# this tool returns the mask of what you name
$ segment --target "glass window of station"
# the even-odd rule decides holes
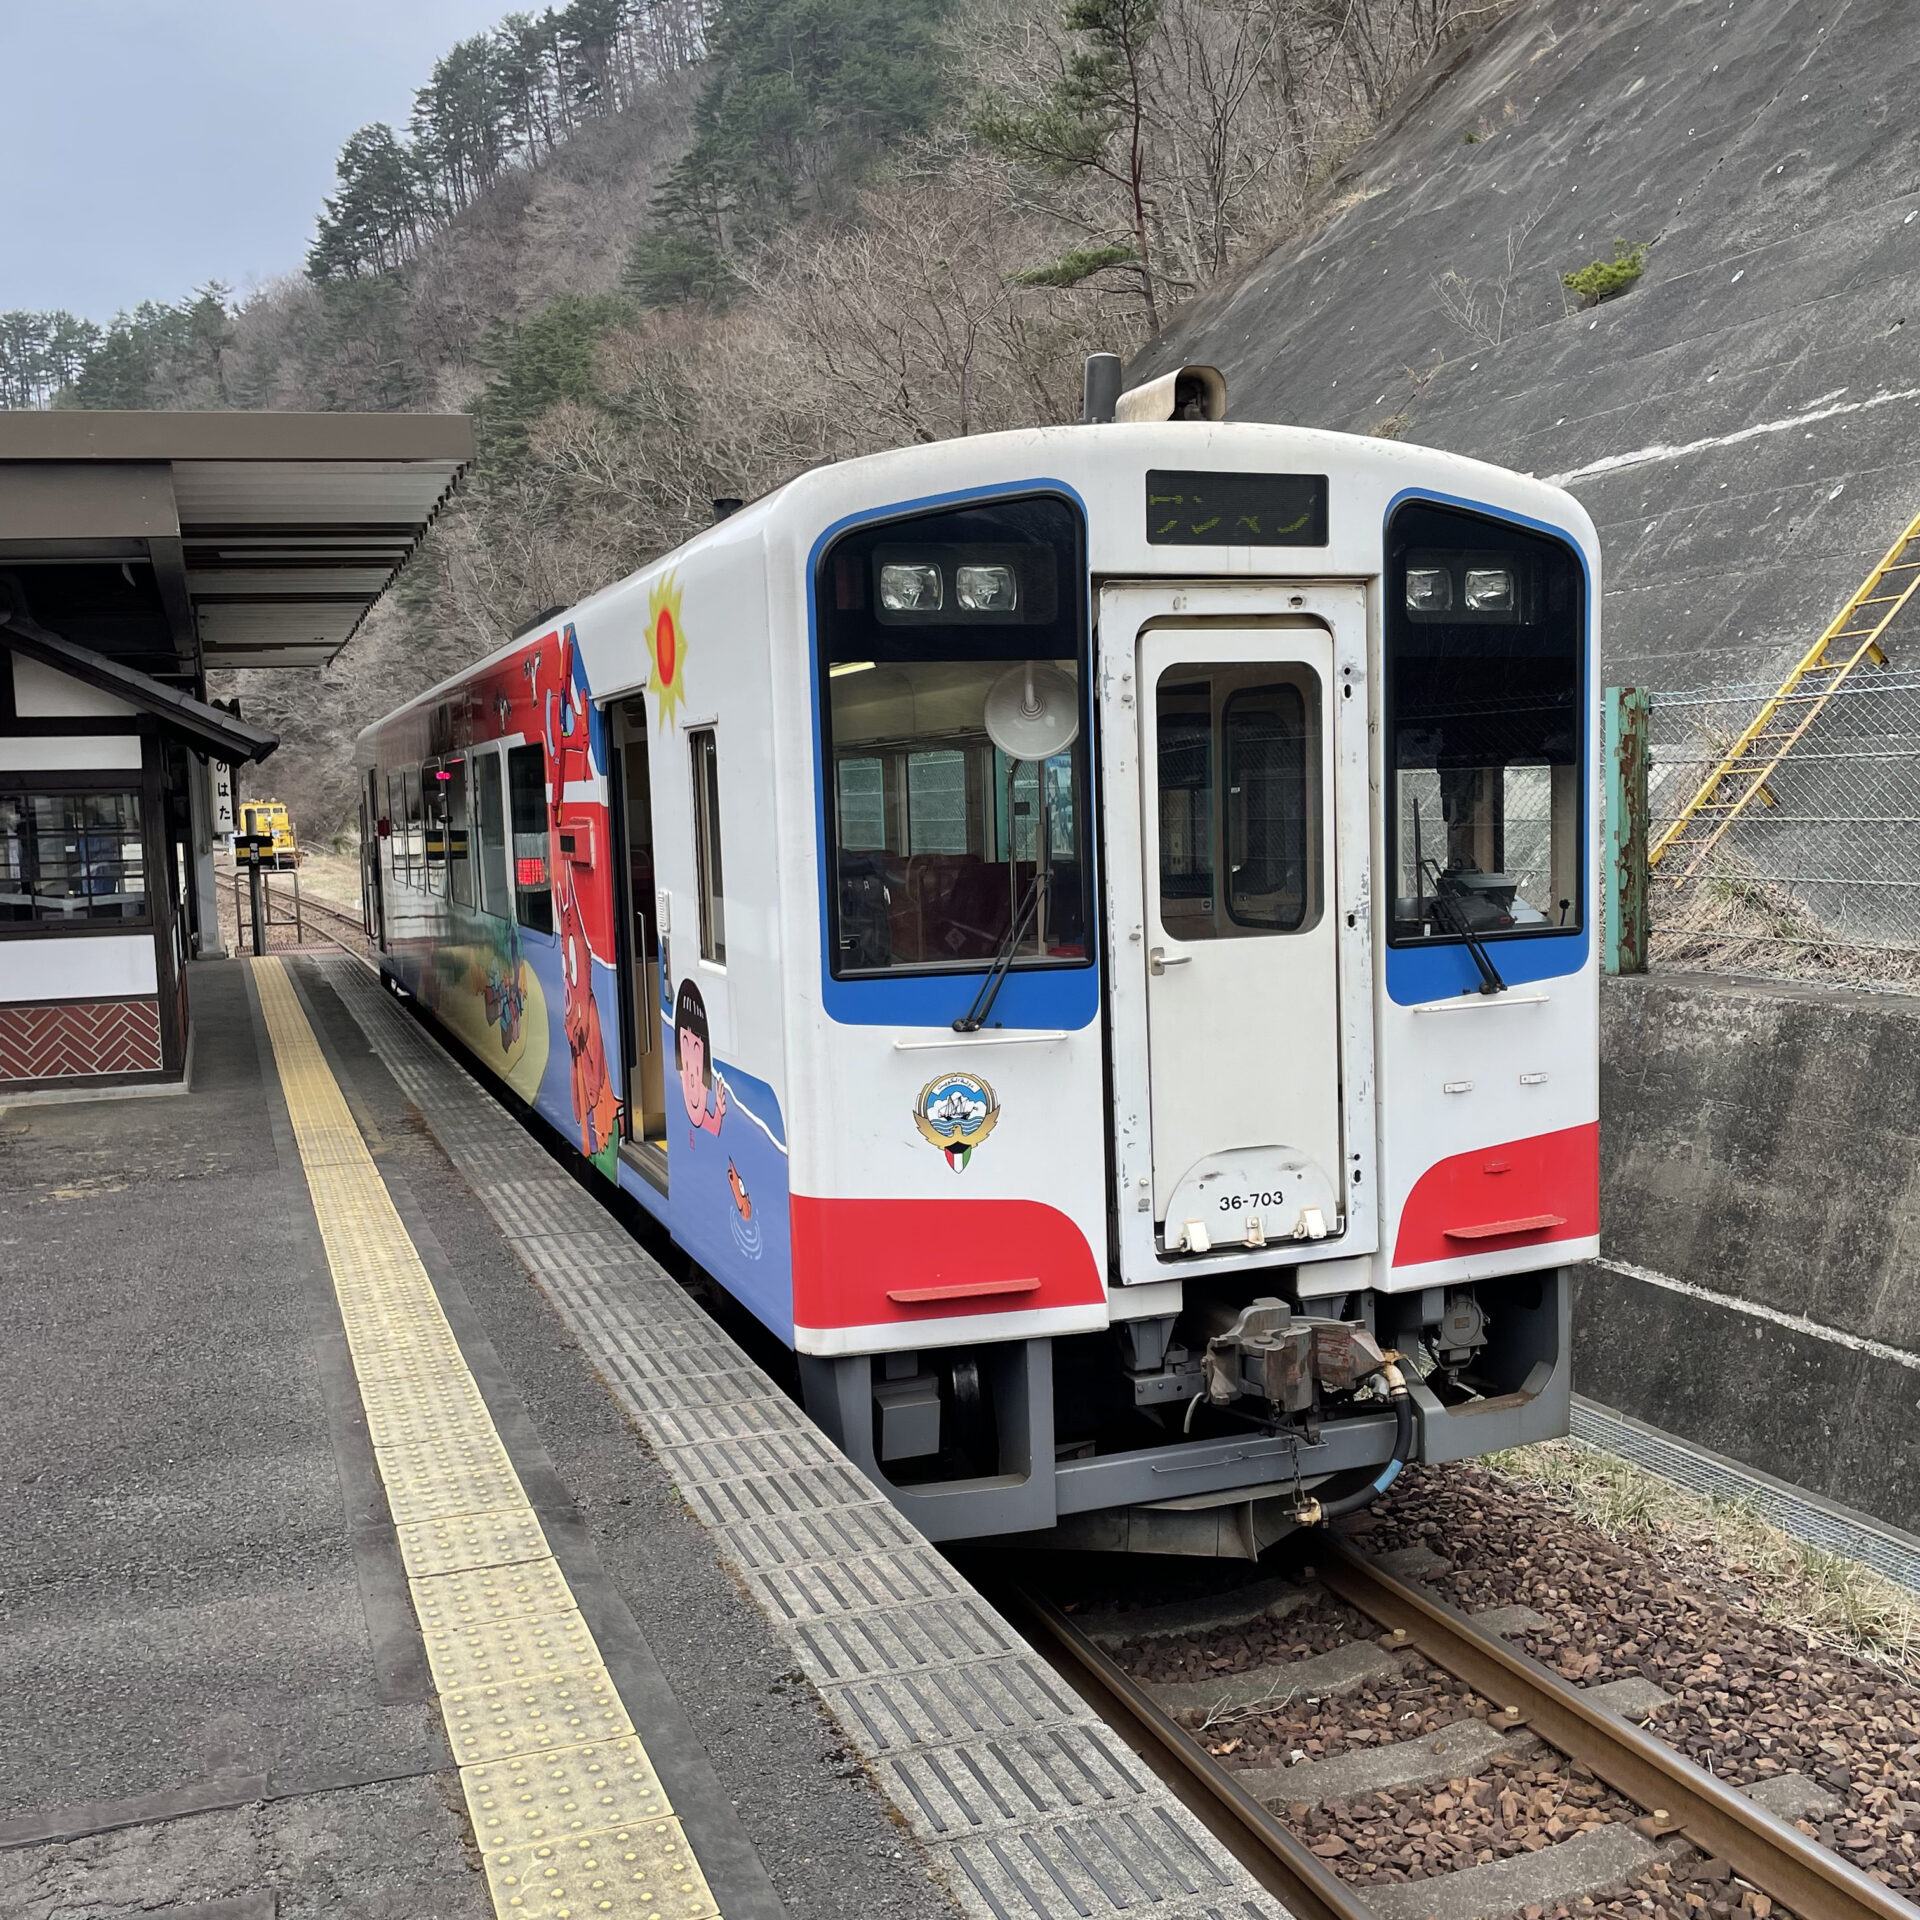
[[[1580,928],[1583,890],[1585,584],[1578,556],[1563,542],[1496,519],[1412,501],[1395,513],[1388,527],[1385,700],[1392,791],[1386,821],[1393,888],[1389,935],[1395,945],[1547,935]]]
[[[0,792],[0,933],[31,928],[72,930],[149,924],[141,797],[133,791],[60,792]]]
[[[1017,968],[1085,965],[1090,958],[1089,807],[1084,533],[1077,511],[1054,496],[989,502],[855,530],[824,555],[816,583],[833,969],[839,977],[982,969],[1006,953]]]

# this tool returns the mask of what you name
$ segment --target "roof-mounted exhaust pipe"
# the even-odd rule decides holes
[[[1148,423],[1174,420],[1221,421],[1226,414],[1226,383],[1220,371],[1210,366],[1189,364],[1119,395],[1111,417],[1122,423]]]
[[[1083,379],[1083,423],[1095,424],[1112,422],[1121,392],[1122,362],[1119,355],[1103,352],[1086,355]]]

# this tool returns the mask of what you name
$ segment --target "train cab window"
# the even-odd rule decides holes
[[[539,933],[551,934],[554,930],[545,752],[541,746],[529,744],[510,749],[507,759],[516,915],[521,925]]]
[[[1319,765],[1320,685],[1310,669],[1294,666],[1182,663],[1156,688],[1160,917],[1168,932],[1183,941],[1303,931],[1319,919],[1323,888]]]
[[[419,769],[409,769],[404,772],[405,796],[406,842],[409,885],[418,888],[424,887],[424,834],[422,808],[421,773]]]
[[[470,907],[475,905],[474,875],[469,788],[469,761],[465,755],[449,759],[446,765],[447,862],[449,895],[456,903]]]
[[[493,751],[473,755],[470,764],[471,807],[477,845],[476,879],[479,905],[488,913],[503,918],[513,918],[513,904],[509,885],[505,814],[499,756]]]
[[[1505,522],[1415,501],[1397,511],[1387,533],[1386,708],[1393,790],[1387,813],[1390,871],[1395,879],[1389,936],[1396,945],[1558,933],[1580,927],[1582,898],[1584,582],[1576,556],[1564,543]]]
[[[721,966],[726,960],[724,881],[720,824],[717,743],[713,729],[700,729],[689,734],[692,765],[700,946],[702,958]]]
[[[1082,522],[1068,502],[1048,496],[982,503],[850,531],[823,558],[816,582],[829,847],[833,969],[838,976],[980,969],[1010,945],[1012,966],[1085,965],[1089,959],[1085,567]]]

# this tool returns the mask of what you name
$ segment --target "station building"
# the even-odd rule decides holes
[[[0,412],[0,1098],[179,1081],[191,1070],[193,961],[220,954],[213,858],[221,829],[215,774],[270,755],[277,737],[207,698],[206,674],[221,667],[325,667],[348,641],[411,554],[473,455],[471,422],[463,416],[70,411]]]

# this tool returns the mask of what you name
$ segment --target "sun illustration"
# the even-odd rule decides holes
[[[681,617],[681,593],[670,572],[649,589],[648,638],[651,666],[648,691],[658,697],[658,725],[671,725],[676,708],[684,694],[685,642]]]

